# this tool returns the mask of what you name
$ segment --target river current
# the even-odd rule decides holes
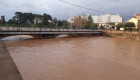
[[[94,36],[96,37],[75,37],[69,38],[49,39],[35,39],[19,41],[11,42],[5,42],[6,45],[9,52],[17,66],[24,80],[140,80],[140,41],[114,38],[106,37],[100,37]]]

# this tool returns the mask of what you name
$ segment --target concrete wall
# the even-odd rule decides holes
[[[132,31],[134,32],[126,31],[113,31],[109,30],[105,30],[103,31],[105,36],[107,36],[119,38],[129,39],[140,40],[140,32]]]
[[[16,65],[13,60],[5,46],[3,42],[0,40],[0,80],[23,80],[23,79],[19,71],[18,72],[18,67],[17,69]]]

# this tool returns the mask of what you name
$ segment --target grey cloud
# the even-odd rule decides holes
[[[0,16],[3,15],[7,16],[6,17],[6,20],[11,19],[14,14],[16,11],[27,12],[31,12],[39,14],[47,13],[53,16],[53,17],[57,17],[59,19],[66,19],[71,16],[84,13],[87,14],[89,14],[98,15],[102,13],[99,13],[83,9],[67,4],[64,3],[59,1],[60,0],[0,0]],[[127,15],[131,16],[136,13],[140,13],[139,10],[140,12],[140,1],[138,0],[106,0],[64,0],[66,1],[87,7],[96,10],[111,13],[115,14],[119,14],[129,16]]]

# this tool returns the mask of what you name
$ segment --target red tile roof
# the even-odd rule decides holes
[[[140,14],[136,14],[132,17],[135,18],[138,16],[140,16]]]

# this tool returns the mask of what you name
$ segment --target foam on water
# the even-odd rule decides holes
[[[26,35],[15,35],[17,36],[12,36],[4,38],[2,38],[2,40],[7,42],[18,41],[25,40],[33,38],[32,36]]]

